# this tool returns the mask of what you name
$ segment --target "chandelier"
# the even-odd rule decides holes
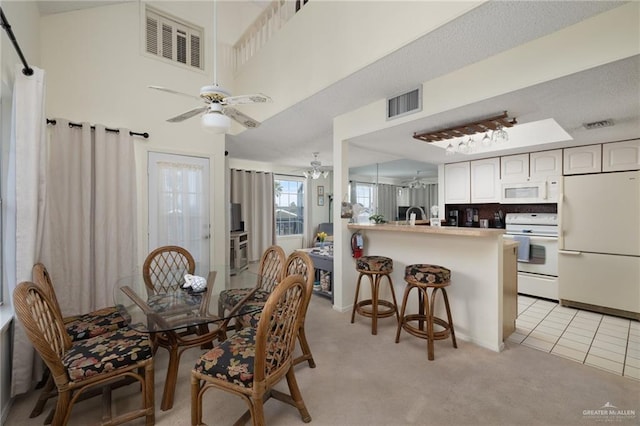
[[[327,178],[329,174],[329,170],[322,170],[321,162],[318,159],[319,152],[313,152],[314,160],[310,164],[312,168],[311,170],[307,170],[303,171],[304,178],[319,179],[320,177]]]
[[[509,137],[508,133],[505,128],[513,127],[517,122],[515,118],[509,118],[506,110],[500,115],[447,128],[419,133],[414,133],[413,138],[430,143],[444,141],[449,139],[458,138],[463,138],[458,142],[449,142],[445,149],[447,155],[451,155],[457,152],[467,154],[473,152],[478,146],[487,147],[504,143],[508,141]],[[474,136],[479,133],[484,133],[484,135],[478,142]]]

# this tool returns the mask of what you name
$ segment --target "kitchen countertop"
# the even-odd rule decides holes
[[[393,232],[406,232],[411,233],[434,234],[457,236],[476,237],[494,237],[505,233],[505,229],[487,228],[450,227],[447,226],[437,227],[426,225],[408,225],[401,222],[394,223],[374,224],[348,224],[348,229],[355,230],[369,230]]]

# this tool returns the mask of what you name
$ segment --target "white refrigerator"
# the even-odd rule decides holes
[[[558,265],[560,303],[564,305],[585,308],[640,320],[640,171],[621,172],[568,176],[564,177],[562,198],[559,210],[560,226]]]

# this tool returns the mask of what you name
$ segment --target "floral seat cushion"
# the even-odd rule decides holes
[[[112,332],[81,341],[74,342],[70,350],[66,352],[62,360],[70,379],[75,382],[81,381],[96,375],[116,370],[123,367],[130,366],[141,360],[152,358],[152,349],[147,333],[141,333],[126,327]]]
[[[440,285],[450,282],[451,271],[443,266],[426,264],[414,264],[412,265],[408,265],[405,270],[405,280],[412,283],[428,285]]]
[[[231,289],[222,291],[219,296],[220,303],[224,306],[235,306],[254,289],[244,288],[242,289]],[[263,302],[267,300],[270,293],[262,290],[257,290],[251,298],[251,301],[261,301]]]
[[[393,260],[390,258],[382,256],[363,256],[357,259],[356,269],[360,271],[382,273],[391,273],[393,270]]]
[[[106,333],[115,331],[126,326],[128,321],[121,315],[117,307],[108,307],[89,313],[65,318],[65,327],[72,341],[74,342],[87,339],[101,335]]]
[[[240,310],[240,315],[243,323],[255,328],[257,327],[263,309],[267,301],[248,301]]]
[[[196,363],[194,369],[199,372],[246,388],[251,388],[253,384],[253,373],[255,353],[255,329],[249,327],[241,330],[226,340],[218,346],[210,350],[201,356]]]

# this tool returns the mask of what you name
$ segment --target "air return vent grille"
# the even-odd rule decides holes
[[[583,126],[588,130],[597,129],[606,127],[610,127],[614,125],[614,123],[612,119],[608,119],[604,120],[587,123],[584,123]]]
[[[204,69],[202,60],[203,56],[201,40],[203,36],[203,29],[183,21],[177,19],[157,10],[147,7],[146,12],[146,26],[144,34],[145,38],[145,51],[149,54],[160,57],[172,62],[181,64],[200,69]]]
[[[422,107],[421,101],[422,99],[422,88],[419,87],[410,91],[391,98],[387,99],[387,119],[393,119],[416,112],[421,111]]]

